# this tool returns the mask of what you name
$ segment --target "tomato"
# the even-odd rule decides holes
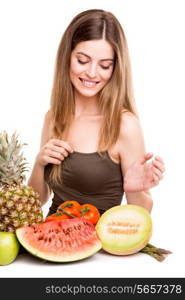
[[[65,214],[60,213],[56,212],[58,213],[55,213],[51,215],[48,216],[45,220],[45,222],[54,221],[62,220],[65,219],[69,219],[69,216]]]
[[[81,215],[80,211],[79,210],[81,206],[77,201],[71,200],[67,200],[69,201],[66,201],[60,205],[59,206],[57,209],[57,212],[61,212],[65,214],[66,213],[69,217],[73,218],[74,217],[80,217]]]
[[[100,217],[100,215],[99,211],[94,205],[88,204],[80,205],[77,201],[73,200],[68,200],[59,205],[57,209],[57,213],[60,214],[65,215],[69,218],[82,217],[89,220],[95,225]]]
[[[89,204],[83,204],[85,205],[81,205],[80,209],[81,215],[81,217],[85,217],[84,218],[89,220],[90,221],[95,225],[100,217],[100,213],[98,209],[93,205]]]

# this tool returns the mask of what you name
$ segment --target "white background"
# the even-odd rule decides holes
[[[6,129],[11,135],[15,129],[19,132],[21,141],[28,144],[24,149],[25,156],[29,162],[31,171],[35,157],[39,149],[40,137],[44,115],[49,106],[56,52],[62,35],[67,25],[76,14],[86,9],[99,8],[110,11],[118,18],[124,29],[129,47],[133,74],[135,97],[145,137],[147,151],[151,151],[161,156],[165,160],[166,170],[164,178],[160,185],[151,190],[154,202],[152,214],[153,224],[153,234],[150,242],[157,246],[172,250],[173,254],[169,255],[164,262],[160,263],[148,256],[140,253],[135,255],[124,257],[113,256],[101,252],[83,261],[65,264],[57,264],[47,263],[25,254],[20,256],[10,265],[0,268],[0,277],[148,277],[185,277],[184,248],[184,224],[185,216],[184,192],[185,180],[184,175],[185,159],[184,136],[183,129],[185,124],[184,112],[185,90],[184,92],[185,47],[184,30],[185,26],[184,11],[184,1],[176,0],[172,1],[168,0],[130,0],[116,1],[100,0],[91,2],[82,0],[78,1],[48,0],[26,1],[22,0],[5,0],[0,2],[0,131]],[[43,208],[46,215],[50,202]]]

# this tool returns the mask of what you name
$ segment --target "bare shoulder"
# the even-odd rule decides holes
[[[122,113],[121,123],[120,130],[120,139],[131,139],[137,136],[138,135],[142,135],[142,130],[140,122],[138,117],[132,113],[127,111]]]

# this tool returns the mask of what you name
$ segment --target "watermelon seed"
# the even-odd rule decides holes
[[[72,232],[73,230],[72,226],[71,228],[70,226],[68,229],[69,232]]]
[[[70,234],[70,232],[73,232],[73,228],[71,227],[66,228],[68,229],[63,229],[64,234]]]
[[[91,227],[92,227],[90,223],[89,225],[89,223],[84,221],[83,224],[88,226]]]

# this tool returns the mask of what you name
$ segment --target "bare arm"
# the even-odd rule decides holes
[[[41,164],[38,160],[39,153],[36,157],[34,165],[32,171],[31,175],[28,181],[28,185],[33,187],[34,190],[38,192],[40,196],[40,200],[43,206],[48,200],[51,192],[50,191],[49,187],[45,181],[44,180],[44,165]],[[40,149],[44,146],[45,143],[49,140],[50,136],[50,112],[47,112],[45,116],[44,122],[42,130],[41,138]]]
[[[67,157],[70,152],[73,152],[73,150],[69,143],[58,139],[52,139],[51,136],[52,135],[51,130],[51,124],[52,120],[50,111],[48,111],[45,116],[41,137],[40,150],[36,157],[32,172],[30,177],[28,181],[28,185],[33,187],[33,189],[39,193],[42,205],[47,202],[51,193],[48,185],[44,179],[44,170],[45,166],[49,163],[58,165]]]
[[[122,171],[124,176],[126,172],[133,163],[145,155],[145,148],[143,135],[142,130],[140,126],[139,121],[135,116],[130,113],[124,113],[123,116],[120,134],[120,143],[119,141],[120,148],[119,155],[120,153],[121,165]],[[128,204],[132,204],[141,206],[145,208],[150,212],[152,211],[153,201],[149,190],[144,190],[137,192],[126,192],[126,199]]]

